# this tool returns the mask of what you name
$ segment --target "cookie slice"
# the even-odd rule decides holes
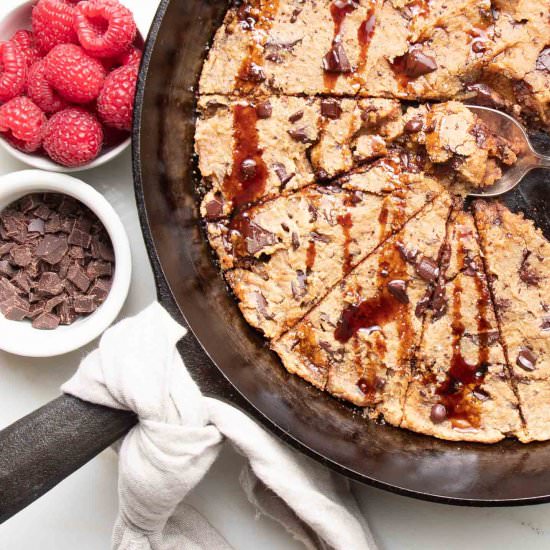
[[[286,191],[294,191],[310,184],[315,180],[327,180],[352,169],[356,165],[385,155],[391,142],[403,134],[403,121],[401,107],[397,101],[382,99],[366,99],[362,100],[325,98],[278,97],[274,96],[257,100],[233,99],[220,96],[202,96],[198,103],[199,118],[196,125],[195,144],[204,185],[201,215],[210,220],[229,215],[232,211],[245,205],[277,196]]]
[[[372,416],[382,415],[391,424],[400,425],[404,398],[409,381],[411,357],[420,337],[423,313],[415,311],[437,277],[439,253],[445,238],[445,228],[451,201],[447,195],[443,195],[409,221],[401,231],[384,243],[354,269],[312,310],[292,329],[272,343],[272,347],[280,356],[286,369],[300,376],[316,386],[360,406],[367,407]]]
[[[522,412],[526,425],[526,433],[521,439],[525,441],[550,439],[550,244],[532,222],[520,215],[514,214],[501,204],[478,201],[475,205],[475,217],[480,236],[502,336],[510,369],[513,373]]]
[[[391,183],[389,190],[378,195],[335,187],[312,186],[291,196],[278,199],[251,209],[231,222],[229,233],[231,254],[219,251],[223,266],[236,265],[236,268],[226,273],[226,279],[237,297],[241,311],[251,325],[263,331],[268,338],[276,338],[300,319],[343,277],[383,241],[397,231],[412,217],[445,190],[432,179],[416,177],[414,181],[397,188]],[[219,250],[221,241],[227,246],[227,240],[218,239],[212,243]]]
[[[414,99],[451,99],[463,90],[463,82],[472,81],[481,67],[492,58],[494,22],[490,1],[457,0],[450,2],[445,0],[384,2],[373,0],[322,0],[315,2],[304,2],[300,0],[249,0],[228,11],[224,24],[217,32],[200,80],[200,92],[204,94],[303,94],[316,95],[324,93]]]
[[[518,403],[514,393],[499,336],[499,332],[478,243],[477,231],[472,216],[460,208],[454,211],[447,229],[446,259],[431,303],[436,306],[426,317],[422,339],[414,362],[413,377],[408,390],[401,427],[447,440],[462,440],[491,443],[523,431]]]

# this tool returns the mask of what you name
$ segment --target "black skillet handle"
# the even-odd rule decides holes
[[[51,489],[129,431],[137,420],[133,413],[90,404],[70,396],[61,396],[0,432],[0,523],[5,521]]]
[[[127,433],[137,423],[137,418],[133,413],[91,404],[70,396],[61,396],[0,432],[0,523],[5,521],[41,496]],[[193,336],[189,332],[178,346],[188,368],[201,389],[206,394],[237,403],[238,399],[232,388],[206,356]]]

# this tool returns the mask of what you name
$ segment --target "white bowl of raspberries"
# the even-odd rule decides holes
[[[143,40],[131,11],[118,0],[36,0],[19,2],[0,22],[0,145],[22,162],[43,170],[69,172],[97,167],[111,160],[129,146],[135,92],[142,52]]]

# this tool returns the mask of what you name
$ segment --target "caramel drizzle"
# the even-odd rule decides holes
[[[264,194],[268,171],[262,156],[263,151],[259,146],[259,138],[256,126],[257,116],[255,108],[249,104],[244,105],[236,104],[233,108],[234,143],[232,165],[232,172],[224,179],[223,186],[225,195],[233,202],[234,206],[239,206],[254,201]],[[242,165],[244,160],[255,161],[255,175],[247,177],[243,172]]]
[[[351,75],[359,84],[363,84],[363,80],[358,75],[364,68],[366,64],[368,51],[371,42],[375,32],[376,24],[376,11],[378,0],[369,0],[369,7],[365,18],[357,29],[357,38],[360,49],[357,67],[353,68],[351,73],[345,73],[347,77]],[[330,9],[331,16],[334,24],[334,30],[332,44],[333,48],[341,39],[341,34],[343,23],[347,15],[359,7],[359,4],[352,1],[339,6],[338,0],[331,4]],[[324,85],[327,91],[332,92],[341,73],[325,71],[323,77],[324,81]]]
[[[481,272],[476,271],[474,275],[477,297],[476,303],[478,312],[477,319],[478,354],[477,363],[473,365],[467,362],[461,352],[461,342],[465,333],[465,326],[462,319],[462,294],[463,290],[459,275],[454,282],[452,298],[452,321],[451,326],[453,339],[451,363],[444,382],[437,387],[436,392],[447,411],[447,416],[451,421],[452,426],[458,429],[479,428],[481,422],[479,406],[472,400],[471,393],[483,382],[488,368],[489,354],[489,336],[487,331],[491,328],[487,315],[490,299],[486,282]],[[464,269],[466,253],[462,237],[458,243],[457,255],[459,268]],[[457,226],[457,231],[463,230]]]
[[[236,79],[235,91],[244,94],[250,94],[265,77],[260,77],[258,73],[255,78],[250,75],[255,71],[257,73],[263,71],[263,47],[268,37],[268,33],[273,23],[276,14],[278,10],[278,0],[245,0],[236,13],[242,27],[252,34],[251,39],[247,45],[247,51],[238,71]]]

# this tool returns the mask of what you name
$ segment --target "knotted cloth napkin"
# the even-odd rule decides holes
[[[121,443],[119,458],[119,512],[113,535],[113,548],[124,550],[227,550],[231,547],[198,512],[184,502],[186,496],[202,479],[218,456],[224,440],[228,440],[249,461],[241,476],[241,486],[259,514],[266,514],[280,523],[309,549],[363,550],[376,548],[372,537],[345,480],[290,449],[267,433],[245,414],[226,403],[203,396],[189,374],[175,345],[186,333],[185,328],[176,323],[160,304],[154,303],[136,316],[122,321],[104,334],[97,349],[84,359],[74,377],[61,388],[64,392],[93,403],[136,412],[139,422]]]

